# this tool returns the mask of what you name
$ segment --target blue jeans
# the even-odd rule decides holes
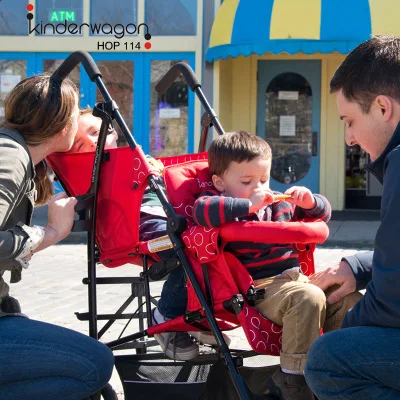
[[[107,384],[111,376],[113,365],[113,354],[105,345],[87,336],[65,328],[21,317],[1,317],[0,322],[0,400],[77,400],[85,398],[98,391]]]
[[[186,312],[187,298],[187,291],[185,286],[185,282],[184,271],[182,267],[178,267],[171,272],[168,276],[163,286],[161,296],[158,302],[157,307],[159,311],[164,317],[169,319],[177,317],[184,314]]]
[[[166,318],[171,319],[179,316],[185,313],[187,301],[187,294],[183,267],[178,267],[169,274],[163,286],[162,292],[157,307],[160,313]],[[167,223],[166,218],[156,216],[142,212],[141,215],[139,231],[140,240],[147,241],[167,235]],[[176,252],[172,249],[159,252],[158,255],[163,259],[178,259]]]
[[[310,350],[305,372],[307,383],[319,400],[335,400],[340,399],[363,400],[368,399],[391,400],[400,399],[400,329],[362,326],[364,327],[347,328],[325,334],[314,343]]]

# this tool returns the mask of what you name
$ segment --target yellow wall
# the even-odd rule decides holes
[[[225,60],[218,61],[219,81],[218,103],[215,107],[219,110],[219,115],[222,125],[226,131],[241,129],[256,132],[257,72],[257,60],[321,60],[321,116],[320,139],[320,193],[324,194],[330,201],[334,210],[342,210],[344,206],[345,178],[345,157],[344,124],[339,120],[336,108],[335,96],[329,93],[329,81],[336,69],[345,56],[332,54],[328,55],[317,54],[311,55],[296,54],[298,55],[266,55],[260,56],[254,55],[247,57],[229,58]]]

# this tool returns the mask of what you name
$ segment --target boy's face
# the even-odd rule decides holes
[[[267,190],[269,187],[271,160],[266,160],[258,157],[250,161],[245,161],[240,163],[236,162],[232,162],[222,176],[213,175],[212,178],[215,188],[226,196],[237,198],[249,198],[255,189],[260,188]]]
[[[101,119],[96,117],[89,113],[81,114],[78,120],[78,130],[74,142],[73,146],[71,148],[70,152],[91,152],[95,150],[97,143],[101,125]],[[114,130],[108,134],[106,140],[105,149],[117,148],[117,134]]]

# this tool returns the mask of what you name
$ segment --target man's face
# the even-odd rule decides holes
[[[271,160],[266,160],[258,157],[250,161],[238,163],[239,162],[231,162],[228,168],[221,177],[213,176],[214,186],[226,196],[237,198],[244,198],[248,199],[256,188],[269,189],[269,180],[270,176]]]
[[[95,150],[97,143],[101,125],[101,119],[98,118],[89,113],[86,113],[79,116],[78,123],[78,130],[75,138],[74,143],[70,151],[73,152],[91,152]],[[108,135],[106,140],[105,149],[117,148],[117,135],[115,131],[111,131]]]
[[[387,130],[388,127],[383,118],[381,106],[374,101],[371,106],[370,110],[366,115],[362,110],[359,104],[353,101],[347,101],[341,90],[336,93],[337,106],[340,117],[345,123],[345,138],[347,145],[351,146],[358,145],[366,151],[370,156],[372,161],[376,160],[385,149],[390,139]]]

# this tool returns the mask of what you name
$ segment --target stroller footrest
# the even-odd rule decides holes
[[[106,320],[108,321],[113,320],[132,319],[147,318],[147,313],[143,312],[136,312],[136,313],[114,314],[100,314],[96,316],[96,320]],[[88,321],[90,317],[90,313],[86,312],[82,313],[76,312],[75,314],[79,321]]]

